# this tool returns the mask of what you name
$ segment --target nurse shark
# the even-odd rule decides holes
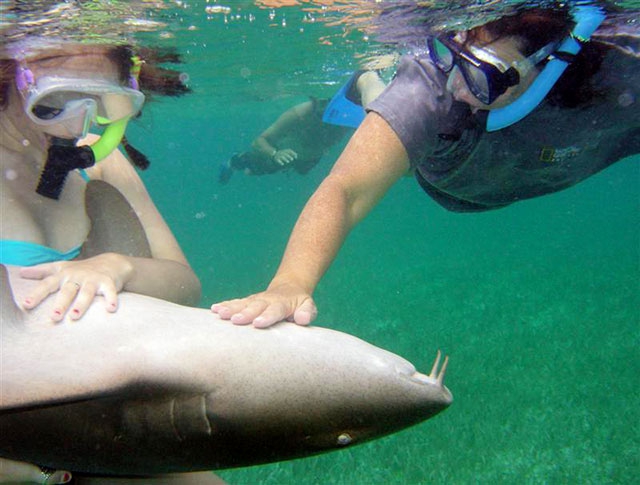
[[[109,314],[98,301],[79,322],[53,323],[48,317],[54,299],[50,298],[33,310],[25,312],[15,304],[36,282],[20,278],[15,267],[2,268],[1,282],[0,415],[0,456],[82,474],[101,476],[143,476],[248,466],[308,456],[357,444],[392,433],[430,418],[449,406],[453,398],[443,383],[447,359],[440,366],[440,352],[429,375],[417,372],[412,364],[398,356],[345,333],[315,326],[303,327],[285,321],[268,329],[231,325],[205,309],[192,308],[133,293],[121,293],[118,312]],[[91,181],[87,190],[87,210],[92,215],[94,237],[103,223],[116,224],[119,235],[142,230],[129,212],[112,213],[120,195],[107,185]],[[132,235],[120,250],[127,253],[144,251],[144,238]],[[100,248],[90,233],[84,255]],[[111,214],[101,222],[95,214]]]

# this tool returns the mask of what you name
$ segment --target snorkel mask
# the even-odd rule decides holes
[[[453,35],[448,38],[428,38],[427,43],[429,54],[433,62],[439,70],[448,76],[448,82],[452,81],[454,68],[459,71],[472,94],[481,102],[486,105],[490,105],[509,88],[518,84],[521,79],[521,74],[548,57],[557,48],[557,43],[550,43],[526,58],[509,64],[504,62],[498,57],[493,55],[491,51],[486,48],[477,48],[471,45],[464,47],[453,40]]]
[[[45,165],[36,192],[48,198],[58,199],[68,174],[71,170],[90,167],[110,154],[120,144],[130,118],[139,112],[144,102],[144,94],[138,90],[137,77],[141,61],[136,57],[132,57],[133,65],[131,70],[130,87],[124,87],[108,81],[58,76],[44,76],[36,81],[30,70],[22,65],[17,69],[16,84],[25,101],[25,111],[29,119],[53,137]],[[89,146],[75,147],[77,139],[85,136],[93,123],[106,127],[100,139]]]
[[[588,41],[593,33],[605,19],[605,14],[599,7],[587,4],[590,2],[576,2],[572,8],[572,16],[575,22],[575,26],[567,38],[562,41],[557,49],[549,55],[547,64],[537,76],[527,90],[513,102],[502,108],[491,110],[488,115],[486,126],[487,132],[496,131],[507,127],[521,120],[533,111],[542,101],[550,91],[568,66],[571,61],[579,52],[583,44]]]

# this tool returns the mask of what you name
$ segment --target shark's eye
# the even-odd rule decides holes
[[[337,444],[341,446],[345,446],[351,443],[352,441],[352,437],[347,433],[342,433],[344,434],[340,434],[337,438]]]

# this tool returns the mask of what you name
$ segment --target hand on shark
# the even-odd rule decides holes
[[[35,465],[2,458],[0,458],[0,483],[30,483],[51,485],[68,483],[72,477],[69,472],[60,470],[53,470],[43,469]]]
[[[103,253],[85,260],[73,261],[62,261],[21,268],[20,276],[24,278],[41,280],[40,284],[35,287],[23,300],[24,309],[32,309],[39,305],[48,295],[56,293],[55,302],[50,316],[53,321],[61,321],[67,313],[72,320],[78,320],[83,316],[97,295],[103,295],[106,311],[115,312],[118,306],[118,294],[132,275],[133,270],[132,266],[126,258],[118,254],[112,253]]]
[[[225,301],[213,304],[211,310],[225,320],[230,320],[233,324],[243,325],[252,324],[257,328],[266,328],[278,322],[286,320],[291,321],[299,325],[309,325],[317,316],[317,309],[314,301],[310,294],[300,287],[288,283],[275,286],[271,286],[265,291],[244,298]]]

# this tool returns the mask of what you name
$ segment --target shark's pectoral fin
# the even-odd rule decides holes
[[[123,195],[114,187],[106,182],[94,179],[87,184],[85,195],[85,201],[86,211],[91,221],[91,230],[83,246],[80,257],[82,259],[106,252],[114,252],[128,256],[152,258],[150,247],[143,227],[134,210]]]

